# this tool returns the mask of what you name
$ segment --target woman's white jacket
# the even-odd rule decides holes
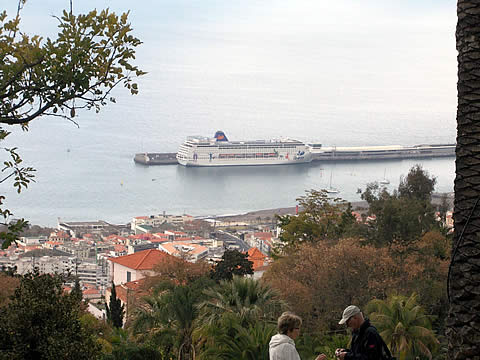
[[[269,344],[269,356],[270,360],[301,360],[299,355],[296,350],[294,340],[289,337],[289,336],[281,334],[277,334],[272,337]]]

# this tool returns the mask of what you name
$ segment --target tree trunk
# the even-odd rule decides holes
[[[458,22],[456,32],[456,42],[458,53],[458,76],[457,141],[454,216],[455,228],[449,286],[450,310],[447,325],[447,333],[449,341],[448,360],[480,359],[480,200],[480,141],[480,0],[458,0],[457,7]]]

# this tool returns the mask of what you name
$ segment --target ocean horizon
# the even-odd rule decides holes
[[[288,137],[306,142],[318,142],[328,146],[409,145],[456,142],[456,56],[455,43],[456,3],[452,1],[401,2],[372,0],[359,3],[352,0],[291,2],[268,0],[261,2],[250,0],[236,3],[208,0],[201,2],[178,0],[139,3],[87,0],[73,6],[76,13],[108,7],[115,12],[129,11],[134,34],[144,42],[136,54],[135,64],[149,73],[139,79],[139,94],[133,97],[120,87],[112,92],[118,103],[108,105],[99,112],[78,111],[78,128],[70,122],[55,118],[42,118],[32,121],[28,133],[12,126],[5,128],[12,133],[3,146],[18,146],[25,165],[37,168],[36,181],[19,195],[8,181],[0,185],[14,218],[25,218],[34,224],[55,226],[59,218],[64,221],[103,220],[114,223],[127,223],[133,216],[159,214],[165,211],[172,214],[213,215],[295,206],[297,198],[309,190],[328,186],[330,178],[345,200],[358,201],[357,189],[387,176],[392,190],[413,165],[419,163],[437,179],[436,192],[452,192],[455,173],[454,158],[364,162],[318,163],[306,165],[227,168],[187,168],[180,166],[141,166],[133,162],[134,154],[144,152],[175,152],[188,135],[212,136],[216,130],[223,130],[231,141]],[[28,33],[55,37],[56,21],[52,16],[70,3],[47,0],[40,3],[29,0],[22,11],[22,28]],[[16,12],[16,2],[11,1],[5,8],[11,17]]]

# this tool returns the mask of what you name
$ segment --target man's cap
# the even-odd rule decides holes
[[[343,324],[347,322],[348,319],[355,315],[360,313],[361,312],[359,308],[358,307],[354,305],[349,305],[343,312],[342,318],[339,322],[339,324]]]

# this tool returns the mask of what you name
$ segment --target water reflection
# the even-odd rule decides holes
[[[189,179],[197,181],[206,177],[218,179],[222,179],[239,178],[243,179],[260,178],[276,178],[280,176],[285,177],[293,177],[307,174],[311,168],[311,164],[297,164],[295,165],[281,165],[259,166],[237,166],[215,167],[191,167],[177,166],[177,175]]]

